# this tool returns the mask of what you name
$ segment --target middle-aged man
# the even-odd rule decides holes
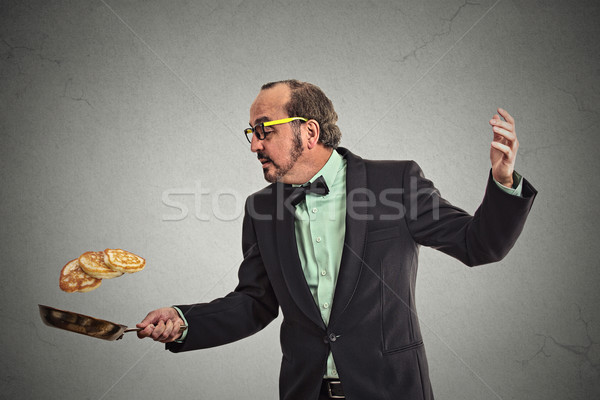
[[[520,234],[536,193],[535,189],[513,169],[518,145],[513,118],[502,109],[490,121],[493,132],[490,154],[492,167],[483,201],[473,216],[446,202],[414,161],[377,161],[365,160],[338,145],[341,134],[336,124],[337,115],[331,102],[317,86],[293,80],[265,84],[250,108],[250,127],[245,132],[261,164],[265,179],[272,184],[250,196],[246,201],[242,243],[244,259],[239,268],[239,285],[225,297],[206,303],[163,308],[150,312],[137,327],[143,328],[138,335],[166,343],[169,351],[180,352],[226,344],[256,333],[278,316],[279,307],[284,315],[280,336],[283,355],[280,372],[280,399],[309,399],[344,398],[355,400],[393,399],[433,399],[427,362],[415,306],[415,286],[419,245],[429,246],[444,252],[470,266],[498,261],[506,255]],[[181,335],[180,326],[185,323],[189,328]]]

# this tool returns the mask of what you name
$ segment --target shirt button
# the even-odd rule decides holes
[[[323,306],[323,308],[327,309],[329,306],[329,304],[328,303],[324,303]]]
[[[328,273],[324,270],[322,270],[321,273],[322,276],[324,276]]]
[[[332,375],[337,375],[337,371],[335,370],[333,370],[331,371]]]
[[[312,211],[312,213],[317,213],[318,209],[317,211],[317,208],[313,208]]]
[[[316,240],[317,243],[320,243],[322,239],[320,238],[322,237],[317,237]]]

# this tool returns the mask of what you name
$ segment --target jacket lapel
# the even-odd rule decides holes
[[[275,216],[275,227],[278,256],[285,282],[294,301],[304,314],[318,326],[324,329],[325,326],[307,283],[302,268],[298,252],[295,234],[294,217],[294,206],[291,205],[288,199],[289,193],[284,190],[284,184],[276,183],[274,192]]]
[[[362,269],[366,238],[368,209],[366,205],[360,206],[353,206],[351,202],[362,204],[366,204],[367,197],[365,192],[367,188],[366,168],[363,159],[353,154],[344,148],[338,148],[339,153],[347,159],[346,195],[346,224],[344,245],[340,267],[329,325],[331,328],[347,307],[356,289]],[[353,207],[354,218],[348,214],[348,207]]]

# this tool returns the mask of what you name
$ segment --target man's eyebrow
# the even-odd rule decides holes
[[[266,116],[262,116],[262,117],[256,119],[253,126],[250,122],[250,126],[252,127],[260,123],[270,121],[270,118]]]

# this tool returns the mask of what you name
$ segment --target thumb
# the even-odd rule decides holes
[[[147,315],[140,323],[136,324],[136,327],[140,328],[144,328],[151,324],[155,324],[158,320],[158,316],[156,312],[154,311],[153,311],[147,314]]]

